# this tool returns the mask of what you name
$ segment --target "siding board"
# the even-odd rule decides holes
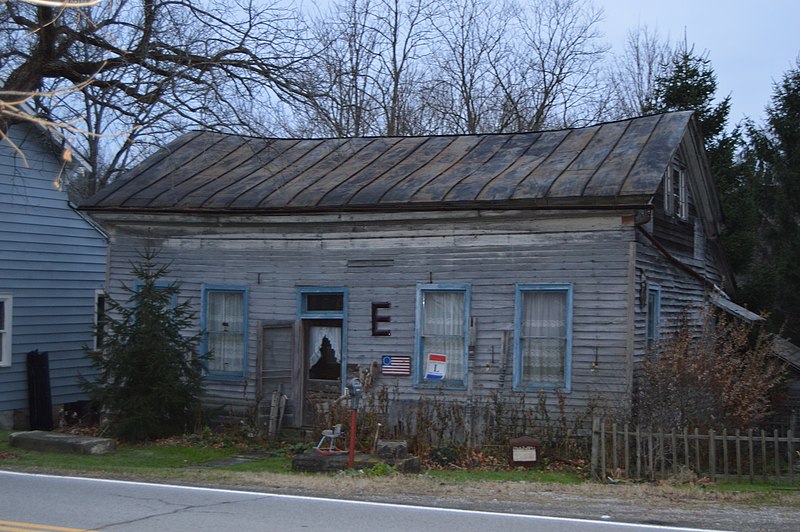
[[[13,295],[12,366],[0,368],[0,412],[28,409],[25,357],[27,352],[36,349],[49,352],[52,401],[54,405],[87,398],[78,385],[78,374],[91,375],[82,346],[92,344],[95,290],[102,289],[105,277],[106,239],[68,204],[66,194],[54,188],[54,181],[64,170],[49,143],[35,127],[20,124],[9,129],[9,136],[23,151],[30,164],[27,168],[5,142],[0,142],[0,293]]]

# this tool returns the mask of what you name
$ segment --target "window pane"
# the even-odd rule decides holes
[[[208,346],[214,356],[208,363],[210,371],[235,372],[242,372],[244,357],[244,298],[242,292],[208,292],[207,297],[208,304],[207,311],[207,320]]]
[[[561,384],[565,382],[567,338],[567,303],[565,291],[531,291],[523,293],[523,314],[520,328],[522,381],[528,383]]]
[[[306,294],[306,311],[312,312],[327,311],[343,311],[343,293],[321,293],[319,294]]]
[[[463,382],[466,346],[464,338],[465,326],[464,308],[465,302],[465,293],[461,291],[423,291],[422,296],[422,310],[421,365],[424,379],[427,368],[428,356],[432,354],[445,355],[447,363],[444,380]]]
[[[464,326],[464,294],[460,292],[423,292],[423,335],[450,335],[463,336]]]
[[[6,313],[6,304],[8,300],[4,299],[0,299],[0,365],[5,366],[10,365],[10,346],[5,346],[9,343],[8,336],[10,327],[10,323],[6,323],[7,314]],[[10,322],[10,307],[8,317]],[[9,356],[8,360],[4,359]]]

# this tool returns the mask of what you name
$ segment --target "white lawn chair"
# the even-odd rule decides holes
[[[323,448],[323,444],[327,438],[329,441],[327,451],[333,451],[337,450],[336,443],[336,439],[342,436],[342,424],[335,424],[332,429],[327,429],[322,431],[322,436],[317,446],[317,449],[322,450]]]

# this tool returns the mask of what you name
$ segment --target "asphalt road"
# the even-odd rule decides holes
[[[419,530],[456,532],[475,531],[485,532],[544,531],[674,531],[691,529],[523,515],[332,499],[254,492],[30,474],[0,471],[0,531],[72,532],[78,530],[132,531],[359,531],[406,532]]]

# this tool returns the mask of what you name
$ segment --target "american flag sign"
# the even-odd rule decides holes
[[[384,355],[382,359],[381,373],[384,375],[407,376],[411,374],[411,356],[398,356]]]

